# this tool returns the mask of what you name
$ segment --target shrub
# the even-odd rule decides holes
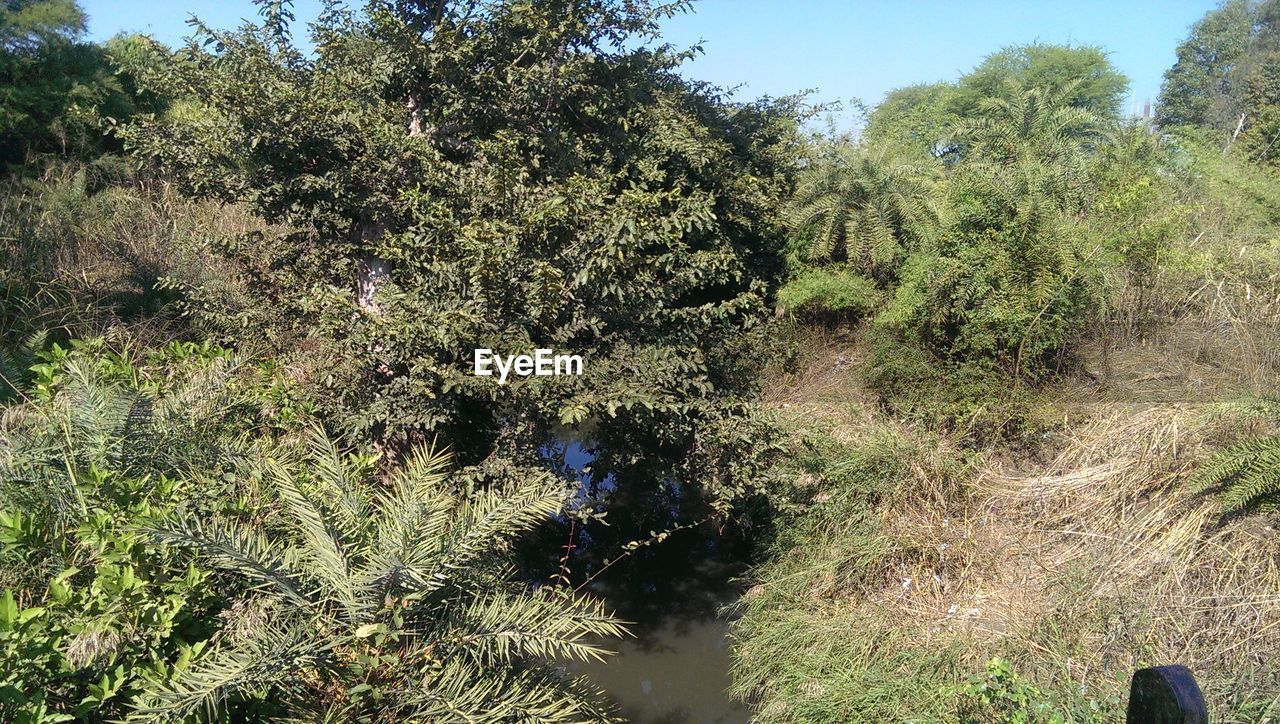
[[[217,630],[225,588],[205,569],[134,531],[177,505],[215,506],[235,499],[219,477],[234,456],[229,446],[246,415],[252,418],[252,402],[229,392],[236,369],[225,350],[180,346],[154,351],[148,368],[98,340],[39,352],[30,374],[12,390],[20,401],[0,414],[0,641],[0,717],[7,721],[108,720],[127,715],[129,702],[144,686],[165,680],[181,669]]]
[[[397,720],[540,721],[596,721],[609,719],[609,707],[586,681],[559,674],[551,661],[600,659],[606,652],[598,642],[625,633],[620,623],[606,614],[598,600],[549,587],[537,591],[507,582],[503,554],[509,541],[563,510],[572,493],[563,482],[549,475],[531,477],[500,488],[460,490],[447,479],[447,455],[418,448],[384,487],[371,480],[372,457],[345,454],[317,427],[308,432],[300,456],[285,450],[255,464],[251,473],[271,482],[282,514],[247,523],[231,518],[180,517],[150,529],[156,540],[192,549],[205,561],[258,591],[234,604],[255,614],[198,656],[173,678],[151,687],[142,695],[143,713],[179,720],[203,712],[227,712],[244,700],[266,699],[278,710],[311,720],[358,720],[389,717]]]
[[[780,307],[790,313],[814,316],[827,314],[850,318],[857,318],[867,315],[879,305],[883,295],[871,279],[847,267],[821,267],[802,271],[780,288],[777,294],[777,302]]]
[[[1008,660],[996,656],[987,663],[985,674],[971,677],[967,683],[960,688],[960,693],[965,700],[961,712],[962,720],[968,722],[1003,722],[1007,724],[1060,724],[1067,720],[1055,710],[1055,705],[1046,693],[1017,674]]]
[[[956,360],[939,359],[918,346],[883,332],[872,332],[871,358],[862,371],[863,378],[890,411],[907,419],[956,433],[974,443],[985,443],[1022,436],[1035,432],[1032,411],[1033,394],[1027,388],[1015,388],[1009,384],[1008,374],[990,359]]]
[[[1081,247],[1074,230],[1057,222],[1036,224],[1034,229],[994,228],[967,233],[955,233],[941,242],[937,251],[918,253],[908,260],[892,300],[876,318],[876,324],[914,341],[942,359],[995,362],[1018,377],[1038,378],[1057,365],[1086,328],[1093,291],[1091,261]]]

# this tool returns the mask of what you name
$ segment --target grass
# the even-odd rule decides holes
[[[174,324],[175,317],[185,313],[193,302],[211,304],[225,315],[247,304],[231,271],[217,260],[210,247],[239,238],[265,227],[242,206],[185,200],[172,186],[122,171],[99,179],[90,165],[52,164],[37,179],[7,180],[0,191],[0,257],[7,261],[0,271],[0,339],[13,340],[37,329],[60,330],[63,336],[96,337],[115,325],[127,324],[142,340],[159,345],[172,339],[186,324]],[[201,287],[203,295],[219,294],[215,301],[187,293]]]
[[[794,381],[823,380],[810,397],[785,385],[771,390],[775,406],[793,429],[796,485],[809,491],[807,505],[781,531],[768,562],[756,570],[734,631],[735,693],[752,702],[762,721],[954,720],[971,705],[960,689],[992,656],[1004,658],[1049,698],[1052,710],[1072,721],[1106,721],[1122,716],[1131,671],[1142,666],[1178,662],[1195,670],[1218,721],[1251,721],[1276,700],[1280,656],[1280,537],[1258,518],[1223,519],[1215,498],[1194,494],[1182,484],[1220,435],[1219,422],[1184,404],[1129,405],[1099,400],[1084,405],[1069,385],[1054,392],[1065,420],[1044,445],[966,453],[953,441],[882,416],[862,403],[856,369],[841,373],[831,367],[842,355],[832,349],[814,359],[827,375],[798,375]]]
[[[954,485],[970,463],[941,438],[914,436],[900,427],[876,421],[875,402],[859,385],[857,353],[836,339],[816,336],[808,341],[818,350],[800,372],[768,389],[767,397],[793,435],[792,471],[797,489],[807,493],[807,508],[780,531],[770,557],[739,605],[741,615],[734,627],[734,694],[753,702],[760,720],[786,722],[929,719],[946,718],[951,699],[943,690],[965,671],[959,651],[946,642],[921,637],[911,630],[883,625],[892,618],[893,585],[885,576],[893,565],[922,554],[921,542],[889,535],[882,516],[928,491],[934,500],[951,500]],[[887,594],[883,598],[866,596],[871,590]]]

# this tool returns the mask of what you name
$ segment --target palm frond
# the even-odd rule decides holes
[[[459,569],[471,564],[518,535],[532,529],[561,511],[571,496],[564,484],[548,475],[520,482],[514,489],[504,491],[482,490],[465,500],[456,513],[455,521],[449,532],[439,543],[439,552],[433,561],[427,576],[418,583],[425,590],[433,590],[446,584],[451,570]]]
[[[331,522],[331,516],[302,492],[294,481],[292,472],[276,461],[269,461],[268,466],[270,478],[285,509],[293,517],[294,527],[303,544],[297,553],[310,574],[323,583],[327,594],[339,600],[352,619],[358,618],[358,612],[364,608],[357,593],[342,535]],[[358,545],[359,540],[347,539],[346,544]]]
[[[475,722],[520,721],[558,723],[621,722],[601,691],[582,679],[557,676],[541,670],[484,672],[469,660],[446,660],[437,671],[423,679],[420,686],[410,692],[414,706],[413,713],[426,721]]]
[[[601,640],[622,638],[627,632],[622,623],[606,613],[598,600],[547,591],[530,594],[490,593],[478,596],[454,614],[448,632],[449,638],[440,644],[447,646],[452,645],[484,666],[533,658],[547,660],[601,661],[612,652],[601,645]]]
[[[361,482],[350,470],[340,450],[319,425],[311,425],[305,433],[305,446],[312,479],[317,487],[317,492],[326,502],[326,506],[332,513],[334,525],[348,538],[353,540],[359,536],[369,512],[366,503],[366,495]]]
[[[281,597],[295,607],[309,610],[315,606],[310,594],[316,587],[298,567],[296,553],[283,547],[261,532],[248,526],[216,519],[204,524],[193,518],[187,517],[169,521],[162,525],[144,528],[143,532],[160,542],[191,549],[215,565],[243,576],[265,590]]]
[[[1267,502],[1280,492],[1280,433],[1254,437],[1228,447],[1211,456],[1191,477],[1188,484],[1194,490],[1200,491],[1222,486],[1221,500],[1225,512],[1236,512]],[[1220,405],[1215,412],[1216,416],[1231,415],[1280,423],[1280,397],[1263,397],[1257,399]]]
[[[141,721],[184,721],[198,713],[212,720],[239,693],[270,686],[279,692],[301,695],[303,687],[299,672],[323,665],[328,652],[323,640],[317,640],[303,621],[293,621],[283,625],[278,624],[237,646],[216,648],[193,662],[180,675],[165,681],[153,682],[140,694],[134,719]]]

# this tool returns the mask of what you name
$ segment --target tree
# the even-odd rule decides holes
[[[1081,203],[1088,172],[1086,156],[1105,139],[1107,129],[1101,117],[1073,103],[1078,91],[1072,82],[1056,89],[1040,87],[1023,90],[1010,83],[1005,96],[989,96],[980,101],[973,119],[964,121],[955,128],[953,137],[961,146],[970,170],[976,169],[985,177],[1002,180],[1006,210],[1024,216],[1039,205],[1039,197],[1063,210]],[[985,216],[988,221],[1005,217]]]
[[[1280,157],[1280,52],[1270,52],[1258,58],[1245,81],[1243,98],[1247,113],[1246,122],[1242,124],[1242,132],[1239,137],[1240,146],[1250,161],[1274,164]]]
[[[105,47],[79,41],[85,29],[85,15],[74,0],[11,0],[0,5],[0,170],[27,160],[35,154],[52,153],[90,157],[116,148],[102,126],[106,117],[122,121],[140,108],[151,108],[157,99],[139,97],[127,76],[118,76],[108,61]],[[144,40],[120,36],[109,44],[121,50]]]
[[[599,602],[556,589],[527,590],[507,582],[503,552],[508,542],[561,511],[572,492],[549,474],[519,481],[506,488],[458,492],[446,479],[447,457],[426,447],[414,451],[385,488],[371,482],[368,460],[344,455],[320,430],[308,433],[303,457],[267,457],[255,470],[276,489],[282,514],[249,524],[229,519],[180,518],[151,531],[158,540],[195,550],[208,564],[241,578],[261,593],[236,604],[239,615],[220,641],[172,679],[143,693],[140,717],[179,720],[202,711],[214,715],[247,698],[265,700],[280,714],[322,721],[353,721],[371,717],[399,721],[597,721],[611,718],[600,693],[586,683],[555,671],[555,661],[600,659],[606,652],[596,641],[624,634],[622,625],[604,612]]]
[[[847,260],[863,272],[884,279],[890,278],[906,250],[937,216],[930,204],[925,169],[919,165],[898,160],[868,149],[836,144],[801,176],[789,215],[789,223],[797,232],[812,236],[810,258],[817,260]]]
[[[959,121],[953,110],[958,92],[957,87],[949,82],[908,86],[891,91],[870,115],[860,138],[870,147],[898,149],[909,155],[919,155],[925,158],[943,158],[954,150],[947,141],[953,128]]]
[[[1013,93],[1038,88],[1050,94],[1064,93],[1069,106],[1087,111],[1103,119],[1113,119],[1119,116],[1122,102],[1128,87],[1128,79],[1111,64],[1105,51],[1095,46],[1078,46],[1035,43],[1005,48],[989,56],[979,65],[960,79],[954,110],[958,116],[966,118],[981,112],[980,107],[984,99],[997,97],[1010,98]]]
[[[964,150],[949,185],[948,222],[934,242],[908,258],[892,300],[876,321],[906,334],[942,358],[998,361],[1008,366],[1017,378],[1037,375],[1065,349],[1083,327],[1090,291],[1088,256],[1069,220],[1086,205],[1091,187],[1089,157],[1104,135],[1104,126],[1094,114],[1073,104],[1076,87],[1019,89],[1011,82],[1006,95],[984,98],[977,118],[960,126],[953,136]]]
[[[42,46],[55,42],[73,40],[84,32],[86,17],[75,0],[8,0],[0,9],[0,49],[6,52],[35,51]]]
[[[1208,13],[1192,27],[1190,35],[1176,50],[1177,61],[1165,74],[1158,105],[1157,118],[1162,125],[1204,125],[1228,134],[1237,125],[1242,101],[1241,69],[1246,65],[1254,27],[1253,11],[1249,0],[1231,0]]]
[[[437,433],[449,438],[464,465],[488,457],[501,430],[519,424],[534,428],[523,440],[592,418],[660,432],[664,445],[683,448],[724,397],[743,391],[736,353],[745,332],[763,318],[765,291],[781,272],[782,233],[776,210],[789,189],[797,144],[796,101],[730,104],[713,88],[685,81],[676,70],[687,54],[650,44],[657,20],[684,5],[586,0],[407,3],[370,0],[363,14],[328,11],[314,28],[315,57],[304,56],[291,43],[286,4],[265,3],[262,25],[227,33],[202,26],[186,49],[134,66],[151,89],[180,98],[170,112],[131,125],[126,134],[133,149],[178,176],[191,193],[250,202],[265,218],[289,222],[294,232],[229,249],[267,307],[281,310],[281,328],[308,341],[287,347],[308,350],[303,362],[323,382],[319,408],[343,430],[400,444]],[[504,388],[471,374],[472,351],[480,346],[511,354],[548,346],[580,354],[587,361],[581,378],[532,378]]]

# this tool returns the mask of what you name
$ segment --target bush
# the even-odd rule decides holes
[[[222,476],[233,457],[229,445],[253,414],[253,402],[230,392],[236,369],[225,349],[184,344],[153,352],[149,366],[99,340],[41,352],[27,380],[12,391],[24,401],[3,410],[0,422],[0,647],[0,719],[11,721],[108,720],[128,714],[128,701],[149,683],[168,680],[198,652],[219,627],[226,588],[205,568],[135,532],[177,505],[215,506],[236,501]]]
[[[802,271],[778,290],[777,304],[787,312],[809,316],[836,315],[845,318],[857,318],[867,315],[879,305],[883,295],[871,279],[851,269],[844,267],[829,268],[815,268]]]
[[[1016,377],[1038,378],[1057,368],[1087,326],[1092,290],[1088,262],[1066,229],[1034,235],[1034,241],[1021,232],[991,230],[955,238],[939,253],[919,254],[908,260],[902,282],[888,306],[876,319],[877,325],[912,339],[940,358],[951,360],[984,361],[1000,365]]]
[[[974,443],[983,443],[1023,436],[1036,431],[1031,419],[1033,394],[1025,387],[1016,388],[1011,385],[1007,374],[990,359],[956,360],[940,360],[920,347],[881,331],[873,333],[870,363],[864,367],[863,378],[890,411],[907,419],[956,433]]]
[[[964,700],[961,715],[965,722],[1003,722],[1007,724],[1031,724],[1035,723],[1056,724],[1066,721],[1056,710],[1051,698],[1038,687],[1026,681],[1014,671],[1009,661],[996,657],[989,661],[984,675],[975,675],[959,690]]]

